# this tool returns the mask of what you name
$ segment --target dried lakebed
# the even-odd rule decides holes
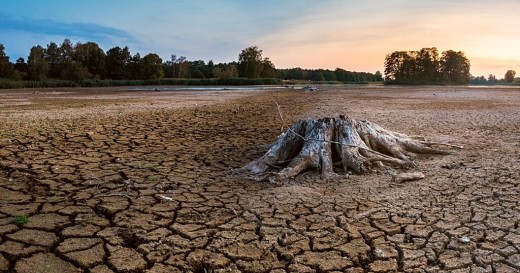
[[[328,87],[319,92],[305,93],[299,90],[152,92],[121,91],[117,89],[0,90],[0,272],[519,272],[520,266],[520,89],[448,87]],[[389,129],[412,135],[421,135],[431,140],[463,145],[465,149],[449,156],[421,156],[416,160],[426,179],[397,183],[384,173],[374,173],[321,182],[318,173],[308,172],[292,180],[276,184],[252,182],[229,175],[230,171],[258,158],[280,133],[282,126],[275,103],[280,105],[287,123],[302,119],[345,114],[356,119],[368,119]]]

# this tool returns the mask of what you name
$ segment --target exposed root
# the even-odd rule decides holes
[[[412,166],[411,162],[388,156],[370,148],[367,145],[363,140],[356,129],[356,121],[347,117],[341,116],[336,121],[337,137],[337,141],[340,145],[336,145],[336,150],[342,160],[344,171],[351,170],[357,174],[361,174],[367,172],[369,167],[374,163],[382,162],[383,163],[387,163],[403,167]]]
[[[461,149],[461,146],[444,143],[428,142],[421,137],[415,136],[413,138],[401,133],[389,131],[374,123],[367,121],[359,121],[343,116],[335,119],[331,118],[300,120],[279,137],[275,144],[260,158],[235,171],[236,174],[244,175],[255,180],[272,180],[273,170],[277,179],[293,178],[308,169],[320,169],[321,179],[328,179],[338,175],[334,171],[333,158],[340,158],[344,173],[353,172],[357,174],[362,174],[380,166],[389,165],[399,168],[407,168],[416,167],[413,160],[416,154],[450,154],[451,152],[432,148],[431,145],[439,145]]]
[[[275,144],[260,158],[248,164],[237,171],[240,173],[248,173],[252,175],[260,175],[267,172],[268,170],[274,166],[278,166],[287,162],[296,156],[303,146],[304,139],[299,136],[305,132],[307,121],[300,120],[286,131],[287,132],[281,134]]]

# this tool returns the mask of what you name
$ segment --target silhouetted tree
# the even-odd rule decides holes
[[[495,75],[491,74],[489,74],[488,77],[487,81],[489,82],[487,83],[493,84],[498,83],[498,81]]]
[[[439,59],[439,55],[436,47],[431,48],[424,48],[420,50],[417,54],[417,59],[418,67],[419,71],[417,80],[424,82],[434,82],[438,81],[439,65],[440,64]]]
[[[471,84],[484,85],[488,83],[487,79],[483,76],[479,76],[475,77],[472,76],[470,80],[470,82]]]
[[[374,81],[383,81],[383,76],[382,74],[379,70],[375,72],[374,77]]]
[[[446,51],[442,53],[442,57],[440,60],[437,49],[434,47],[432,48],[424,48],[419,51],[396,51],[386,56],[385,63],[385,80],[389,82],[404,83],[432,83],[441,82],[459,84],[467,84],[470,80],[470,76],[469,72],[470,66],[469,60],[465,57],[463,52],[456,52],[452,50]]]
[[[404,81],[408,80],[410,72],[410,61],[412,57],[410,56],[409,52],[403,51],[396,51],[387,55],[385,61],[385,79],[388,81]]]
[[[449,50],[442,53],[442,57],[440,63],[440,72],[445,82],[452,84],[452,83],[459,84],[468,84],[470,79],[470,64],[469,60],[465,57],[464,53],[460,51],[457,52],[452,50]]]
[[[508,70],[505,75],[504,80],[508,83],[512,83],[514,81],[516,73],[516,71],[512,70]]]

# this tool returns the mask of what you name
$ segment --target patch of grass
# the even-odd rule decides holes
[[[13,220],[13,223],[19,227],[22,227],[29,222],[29,217],[26,215],[17,215],[19,216],[15,216]]]
[[[153,182],[159,181],[160,177],[159,175],[152,175],[147,177],[148,181]]]
[[[150,171],[157,172],[156,166],[155,165],[151,163],[148,163],[144,165],[143,168],[148,170]]]

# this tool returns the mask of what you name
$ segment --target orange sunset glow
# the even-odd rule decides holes
[[[288,27],[260,37],[255,40],[279,67],[322,67],[332,69],[339,67],[352,70],[367,71],[383,70],[383,61],[386,54],[398,50],[414,50],[426,47],[436,47],[441,51],[450,49],[463,51],[471,62],[471,75],[483,75],[494,74],[501,78],[508,69],[520,70],[520,39],[517,35],[517,24],[519,1],[502,1],[498,3],[479,1],[456,1],[457,5],[447,1],[438,1],[434,4],[426,1],[397,1],[381,3],[372,0],[362,4],[347,2],[324,8],[318,13],[302,18],[297,18],[295,23]]]

